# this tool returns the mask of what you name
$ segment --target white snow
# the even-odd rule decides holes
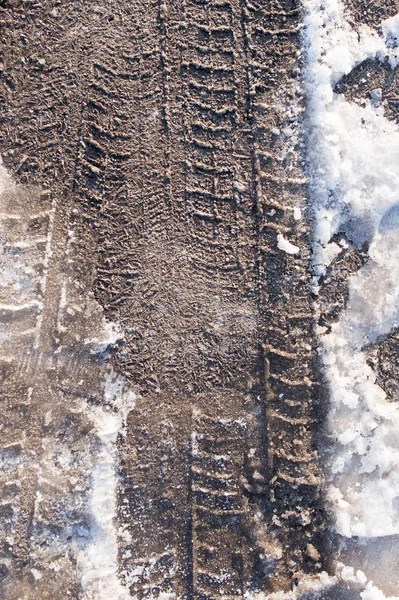
[[[399,64],[399,51],[398,47],[399,37],[399,14],[391,18],[385,20],[382,24],[382,30],[387,46],[390,49],[389,60],[391,67],[394,68]]]
[[[314,215],[314,258],[315,288],[337,251],[335,242],[331,241],[335,233],[342,232],[358,248],[370,244],[368,261],[350,280],[348,305],[330,331],[321,335],[321,355],[331,390],[330,434],[335,443],[329,463],[330,500],[334,505],[338,532],[345,536],[382,536],[399,533],[399,412],[397,403],[387,401],[385,393],[377,384],[375,373],[367,363],[364,348],[399,325],[399,128],[385,117],[383,103],[378,106],[370,99],[365,99],[363,105],[352,103],[333,91],[341,76],[348,73],[362,60],[370,58],[397,60],[392,37],[398,32],[398,19],[390,20],[383,28],[385,39],[363,25],[356,32],[346,21],[343,8],[339,0],[303,0],[306,11],[304,40],[307,58],[305,82],[308,99],[308,152]]]
[[[302,212],[300,207],[294,207],[293,211],[294,219],[297,220],[301,220],[302,216]]]

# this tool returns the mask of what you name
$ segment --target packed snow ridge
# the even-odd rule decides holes
[[[337,533],[347,537],[385,536],[399,533],[399,414],[397,402],[389,402],[365,356],[366,347],[399,327],[399,127],[385,117],[380,90],[375,90],[362,104],[351,102],[334,92],[336,84],[356,66],[367,59],[389,62],[391,69],[399,64],[399,15],[383,22],[381,35],[364,25],[355,29],[347,22],[342,4],[337,0],[303,0],[305,12],[304,47],[306,55],[305,84],[308,102],[306,130],[313,213],[314,238],[313,245],[314,290],[317,294],[319,281],[335,257],[346,248],[359,249],[368,248],[367,261],[349,281],[349,298],[346,306],[330,330],[320,327],[321,355],[330,389],[329,433],[334,443],[328,466],[329,498],[335,510]]]

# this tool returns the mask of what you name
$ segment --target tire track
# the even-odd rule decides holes
[[[82,63],[81,12],[76,6],[71,10],[32,3],[13,2],[2,5],[2,27],[6,30],[0,93],[3,97],[1,151],[7,166],[17,179],[17,184],[7,180],[1,199],[1,218],[2,263],[7,277],[1,290],[3,334],[1,344],[2,376],[2,455],[1,474],[4,505],[1,521],[4,532],[1,551],[1,597],[11,600],[22,597],[50,599],[59,594],[75,598],[81,597],[80,582],[76,572],[76,547],[85,545],[90,526],[88,522],[89,454],[99,448],[99,443],[85,409],[86,400],[102,404],[104,370],[98,357],[104,323],[101,309],[90,295],[94,265],[82,264],[81,256],[92,254],[92,240],[84,230],[83,217],[73,205],[72,190],[82,99],[85,87],[79,87],[77,74]],[[7,309],[20,305],[23,300],[27,310]],[[61,581],[53,576],[58,571],[62,572]],[[43,48],[42,39],[49,43]]]
[[[253,189],[256,209],[258,240],[258,288],[264,371],[265,407],[268,442],[268,472],[270,502],[265,511],[277,538],[282,541],[285,553],[280,572],[282,578],[294,579],[298,571],[313,572],[321,567],[322,524],[324,519],[320,495],[320,476],[314,439],[318,401],[313,382],[313,320],[308,269],[308,252],[305,196],[306,185],[298,154],[298,134],[295,123],[301,108],[300,92],[296,82],[298,63],[296,57],[299,47],[300,6],[294,3],[287,6],[275,2],[267,11],[261,4],[243,2],[242,7],[249,95],[247,103],[251,121]],[[278,247],[280,235],[294,244],[294,255],[290,255]],[[268,40],[274,40],[271,52]]]
[[[106,1],[70,7],[30,6],[25,16],[19,2],[6,17],[18,48],[21,36],[28,41],[32,73],[24,83],[25,65],[20,67],[18,54],[9,49],[3,90],[9,104],[2,150],[20,181],[48,186],[57,202],[42,330],[37,377],[44,377],[37,398],[49,395],[28,430],[39,445],[50,405],[60,409],[48,437],[50,446],[70,418],[79,453],[96,446],[95,439],[84,433],[87,422],[72,419],[69,409],[61,409],[60,391],[64,387],[63,405],[76,407],[81,377],[93,406],[102,403],[98,379],[103,372],[100,359],[88,359],[95,330],[102,328],[102,314],[88,292],[91,288],[109,318],[119,320],[125,336],[112,361],[140,397],[128,419],[126,439],[120,439],[121,477],[119,500],[121,578],[133,597],[243,598],[247,592],[288,589],[299,573],[320,571],[320,480],[313,436],[317,428],[317,397],[313,383],[313,339],[308,264],[307,224],[297,216],[307,193],[298,155],[295,106],[300,106],[297,88],[299,6],[239,1],[134,1],[127,4]],[[43,544],[56,519],[58,495],[52,506],[31,508],[30,533],[42,524]],[[83,594],[73,573],[73,558],[66,568],[65,583],[73,598]],[[49,573],[38,583],[29,578],[31,588],[50,598],[53,589]],[[37,41],[48,33],[53,45],[42,61]],[[32,553],[27,530],[20,534],[28,563]],[[72,518],[86,526],[80,507]],[[50,559],[44,551],[40,558],[43,569]],[[34,120],[26,126],[28,110],[34,110]],[[30,494],[32,499],[38,484],[29,483]],[[287,243],[300,252],[286,254]]]

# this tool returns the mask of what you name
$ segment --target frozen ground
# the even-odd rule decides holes
[[[363,252],[365,263],[349,278],[349,299],[333,325],[317,327],[319,355],[329,388],[328,442],[323,451],[328,503],[333,513],[333,528],[343,544],[355,539],[360,555],[356,564],[339,562],[329,575],[322,571],[320,552],[307,540],[300,551],[289,536],[296,527],[305,532],[318,505],[302,498],[319,486],[318,471],[313,474],[314,446],[301,432],[310,429],[308,413],[297,415],[298,407],[312,404],[312,382],[305,362],[311,346],[305,336],[306,306],[290,304],[286,297],[309,293],[301,269],[306,262],[303,178],[296,176],[297,96],[287,83],[273,96],[261,96],[265,76],[259,54],[269,33],[257,23],[252,32],[245,10],[239,17],[251,33],[243,43],[237,16],[230,23],[229,3],[217,3],[213,23],[198,26],[200,43],[187,49],[188,83],[178,77],[171,85],[167,61],[178,60],[167,47],[168,6],[162,7],[152,23],[156,42],[149,40],[146,61],[162,43],[162,61],[154,69],[164,89],[160,105],[148,91],[146,68],[136,99],[126,65],[104,66],[109,48],[94,64],[96,99],[88,106],[87,138],[95,132],[101,141],[78,142],[84,166],[76,203],[65,218],[60,202],[15,185],[0,166],[1,357],[12,372],[11,399],[3,424],[2,486],[16,497],[1,506],[10,526],[6,539],[9,554],[2,565],[7,600],[54,599],[54,574],[63,573],[62,595],[87,600],[125,600],[136,596],[160,600],[194,596],[191,588],[179,596],[174,590],[207,585],[218,599],[279,600],[347,599],[378,600],[399,598],[399,586],[374,585],[370,556],[378,550],[379,580],[392,579],[392,547],[380,541],[399,535],[399,416],[396,401],[389,401],[366,357],[367,347],[399,327],[399,128],[387,116],[379,87],[360,103],[334,92],[341,79],[368,58],[395,69],[399,62],[399,16],[384,21],[380,31],[353,24],[338,0],[303,0],[302,63],[307,105],[304,128],[311,193],[314,295],[330,266],[346,252]],[[128,375],[138,380],[144,394],[136,396],[107,363],[107,349],[119,337],[92,296],[94,260],[87,247],[85,214],[79,235],[71,224],[83,188],[96,209],[99,196],[110,202],[110,214],[104,201],[101,246],[104,297],[113,296],[130,340],[122,352]],[[248,75],[249,93],[243,84],[241,107],[250,106],[259,130],[268,132],[254,146],[255,163],[229,117],[235,92]],[[195,235],[176,216],[181,207],[165,196],[162,210],[153,203],[178,176],[171,169],[186,165],[175,191],[192,198]],[[184,100],[196,137],[175,151],[171,140],[185,138],[170,129],[169,96],[178,90],[170,105],[177,115],[184,85],[191,90]],[[285,591],[292,574],[293,591],[243,592],[253,576],[249,553],[255,551],[259,580],[283,557],[271,588]],[[275,400],[268,425],[270,463],[264,468],[266,449],[261,386]],[[248,52],[249,41],[256,47],[252,70],[226,67],[225,61]],[[100,95],[120,85],[123,104],[109,115]],[[127,185],[125,213],[111,201],[114,181],[119,195]],[[142,191],[149,188],[144,225],[135,219],[142,209]],[[278,35],[296,37],[297,23],[286,31],[285,15]],[[138,157],[136,147],[144,132],[149,150]],[[264,272],[253,258],[260,247],[266,256]],[[202,72],[198,61],[207,51],[213,58]],[[120,480],[122,448],[126,459],[124,491]],[[270,110],[283,97],[289,109],[276,108],[269,122]],[[312,574],[303,576],[294,571],[302,561]],[[127,416],[136,407],[127,445]],[[217,78],[230,78],[236,70],[230,91]],[[317,524],[304,537],[328,532]],[[15,419],[15,436],[8,441],[8,423]],[[119,53],[133,63],[135,48]],[[88,260],[87,282],[78,269]],[[267,291],[256,283],[259,275],[268,281]],[[157,175],[166,169],[160,180],[145,179],[151,171]],[[298,51],[284,40],[287,57]],[[111,192],[98,183],[102,170]],[[136,206],[128,194],[140,187]],[[267,339],[257,360],[258,338]],[[36,68],[42,73],[47,61],[40,58]],[[15,411],[28,415],[20,426]],[[229,145],[214,151],[225,135]],[[246,521],[238,533],[237,524],[244,512]],[[195,2],[195,19],[205,18]],[[234,190],[234,204],[228,205],[230,187]],[[136,39],[126,24],[126,40]],[[162,127],[153,125],[163,110]],[[143,536],[137,544],[129,529]],[[267,325],[253,334],[263,317]],[[243,465],[244,434],[248,452]],[[101,6],[93,13],[104,21]],[[165,167],[174,150],[178,158]],[[45,17],[56,20],[58,8]],[[163,142],[168,152],[156,155]],[[25,512],[34,515],[25,527]],[[203,262],[197,273],[199,247]],[[299,337],[305,345],[293,351]],[[181,28],[182,14],[173,16]],[[254,13],[262,24],[263,10]],[[66,38],[78,36],[78,26]],[[242,154],[232,154],[241,143]]]

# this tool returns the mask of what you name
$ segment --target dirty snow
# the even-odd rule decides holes
[[[17,186],[4,166],[0,156],[0,270],[2,276],[0,280],[0,311],[7,312],[28,311],[33,308],[35,312],[35,322],[25,329],[23,327],[24,319],[22,315],[21,325],[8,322],[7,326],[0,325],[0,343],[4,348],[5,354],[9,350],[8,345],[1,342],[13,342],[12,338],[19,338],[22,344],[27,344],[33,338],[33,347],[37,349],[42,322],[44,305],[42,299],[45,293],[47,281],[49,261],[51,254],[51,246],[55,204],[51,203],[44,212],[30,215],[39,217],[47,214],[49,218],[49,223],[46,235],[39,238],[27,235],[26,240],[15,240],[10,232],[10,223],[15,225],[22,224],[23,220],[20,210],[14,211],[6,195],[15,192]],[[36,263],[38,259],[37,243],[45,244],[45,250],[43,254],[42,273],[38,275]],[[40,294],[39,299],[37,292],[40,288]]]
[[[131,597],[127,589],[121,584],[118,574],[118,545],[116,524],[117,483],[117,468],[118,462],[116,441],[119,435],[125,436],[126,417],[135,404],[135,394],[126,388],[124,379],[110,370],[106,375],[104,390],[104,404],[100,407],[87,407],[101,445],[93,468],[89,507],[91,514],[90,530],[88,543],[77,551],[77,566],[83,591],[83,600],[126,600]]]
[[[303,0],[305,15],[304,47],[306,56],[305,83],[308,102],[307,120],[308,154],[314,221],[314,289],[317,294],[319,280],[331,262],[345,246],[357,249],[369,246],[367,263],[349,280],[349,302],[330,331],[320,330],[321,357],[330,387],[331,405],[328,422],[331,440],[335,442],[328,464],[329,499],[334,507],[338,534],[348,537],[357,536],[366,537],[391,535],[399,533],[399,412],[397,403],[388,401],[385,393],[377,383],[375,374],[366,361],[365,348],[399,326],[399,130],[397,125],[386,118],[379,90],[375,90],[360,106],[333,92],[340,78],[365,59],[388,60],[393,68],[399,61],[398,45],[399,17],[390,18],[382,24],[382,36],[364,25],[355,29],[348,23],[342,4],[337,0]],[[383,598],[383,594],[369,589],[363,597],[369,600]],[[334,234],[340,234],[347,240],[338,244]]]
[[[338,561],[334,575],[330,575],[323,571],[319,575],[311,576],[302,576],[292,591],[286,592],[276,592],[266,595],[263,593],[248,593],[245,597],[246,600],[319,600],[329,590],[334,590],[329,597],[339,600],[341,595],[344,594],[346,598],[351,598],[348,594],[348,587],[353,590],[353,599],[358,598],[362,600],[399,600],[397,597],[386,597],[380,589],[374,585],[372,581],[368,581],[366,576],[361,570],[357,570]]]

